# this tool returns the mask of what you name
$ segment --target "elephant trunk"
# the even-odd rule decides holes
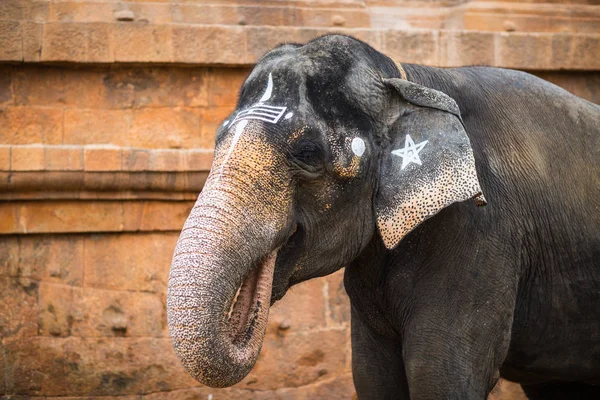
[[[175,351],[185,368],[196,379],[207,386],[220,387],[231,386],[244,378],[255,364],[263,342],[270,307],[272,283],[277,251],[285,239],[291,224],[289,215],[290,197],[283,178],[278,180],[276,161],[263,155],[267,149],[261,148],[262,160],[260,167],[255,164],[257,159],[246,154],[226,159],[221,165],[215,164],[206,184],[184,226],[176,247],[170,271],[167,299],[168,324]],[[261,142],[256,140],[246,144],[257,146]]]

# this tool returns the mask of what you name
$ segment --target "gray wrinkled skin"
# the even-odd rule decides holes
[[[343,35],[327,35],[303,45],[289,44],[275,48],[261,59],[243,85],[236,109],[219,128],[212,173],[184,227],[173,260],[167,297],[169,328],[177,354],[188,371],[202,383],[220,388],[240,381],[254,365],[262,344],[270,305],[283,297],[291,285],[345,268],[345,285],[352,304],[352,376],[360,399],[484,399],[501,376],[522,383],[530,398],[599,399],[600,349],[600,108],[553,85],[525,73],[486,67],[442,69],[403,64],[408,80],[402,80],[395,62],[362,42]]]

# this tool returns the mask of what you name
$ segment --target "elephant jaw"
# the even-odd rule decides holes
[[[229,311],[229,318],[230,336],[233,344],[254,353],[248,345],[251,341],[255,345],[261,346],[263,340],[269,313],[275,264],[278,250],[275,250],[248,272],[238,290]]]

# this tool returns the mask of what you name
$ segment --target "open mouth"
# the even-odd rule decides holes
[[[277,257],[278,250],[275,250],[263,260],[253,267],[243,281],[237,292],[229,312],[229,326],[231,329],[230,333],[233,343],[243,346],[248,343],[253,336],[256,327],[264,327],[268,318],[275,262]]]
[[[301,226],[297,225],[286,243],[281,248],[274,251],[252,268],[244,279],[237,291],[228,314],[229,320],[230,334],[233,343],[242,346],[248,343],[259,326],[265,326],[262,322],[266,323],[270,306],[277,300],[281,298],[285,292],[277,285],[278,291],[273,293],[275,266],[278,254],[285,256],[296,249],[302,243],[304,232]]]

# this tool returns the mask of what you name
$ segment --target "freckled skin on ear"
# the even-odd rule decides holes
[[[590,393],[600,399],[600,346],[600,268],[600,179],[598,151],[600,108],[525,73],[483,67],[440,69],[404,64],[408,80],[402,80],[394,61],[354,38],[329,34],[302,45],[283,45],[269,52],[257,64],[242,87],[236,109],[219,128],[211,179],[207,184],[209,218],[220,219],[227,229],[214,229],[211,238],[200,236],[201,242],[222,243],[229,251],[214,251],[234,266],[214,279],[218,287],[201,293],[202,300],[235,295],[235,289],[257,262],[276,251],[270,304],[282,298],[292,285],[345,268],[345,286],[352,304],[353,379],[360,399],[485,399],[500,377],[523,383],[535,399],[549,380],[558,385],[569,381],[571,393]],[[181,357],[201,377],[204,365],[215,359],[210,379],[222,386],[233,382],[217,374],[237,361],[242,371],[232,367],[238,380],[254,365],[262,339],[253,336],[249,348],[235,344],[226,358],[206,340],[190,341],[189,332],[213,333],[206,320],[195,332],[185,318],[168,323],[183,332]],[[190,234],[184,229],[181,240],[186,246],[201,247],[198,243],[185,241]],[[483,204],[483,192],[490,204],[483,208],[468,199],[476,198]],[[188,349],[202,347],[200,363]],[[221,173],[229,186],[218,184]],[[181,264],[190,261],[184,251]]]

